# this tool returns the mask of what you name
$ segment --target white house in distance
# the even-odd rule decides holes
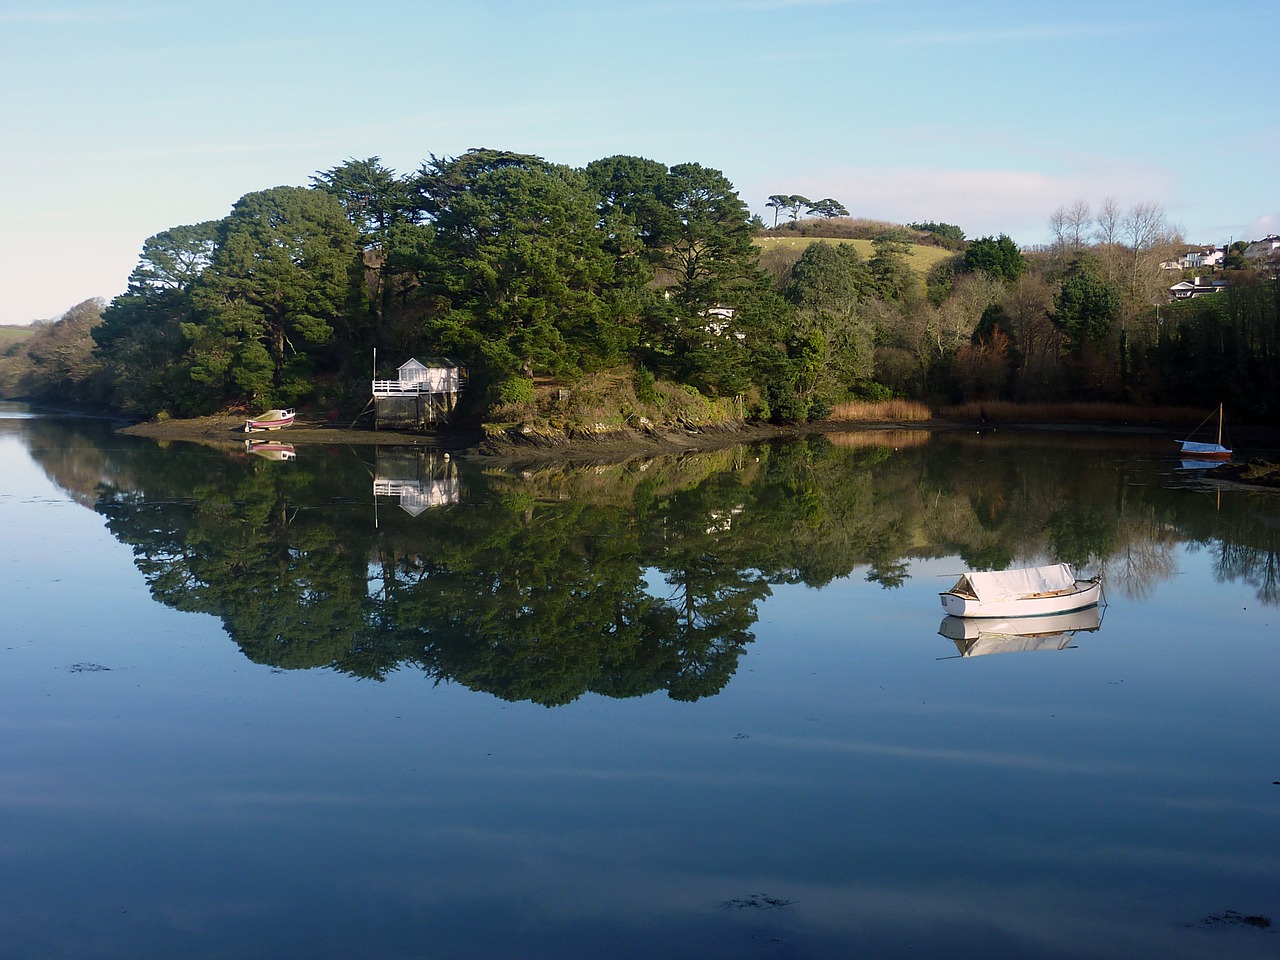
[[[1175,271],[1204,268],[1215,270],[1222,266],[1225,256],[1225,250],[1214,245],[1189,249],[1176,259],[1162,262],[1161,267],[1166,270]]]
[[[1221,280],[1211,280],[1206,277],[1197,276],[1190,281],[1185,280],[1173,285],[1169,288],[1170,298],[1174,300],[1192,299],[1216,293],[1226,288],[1228,282]]]
[[[411,358],[398,368],[397,379],[372,380],[372,391],[375,410],[375,426],[384,425],[422,427],[447,420],[456,406],[458,397],[465,384],[465,373],[459,365],[447,358],[429,358],[425,360]]]

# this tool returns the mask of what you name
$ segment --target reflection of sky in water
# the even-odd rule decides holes
[[[1249,585],[1214,581],[1211,551],[1175,548],[1178,573],[1138,601],[1114,598],[1099,632],[1077,634],[1074,650],[962,660],[940,635],[938,593],[962,567],[956,558],[913,562],[901,588],[886,591],[857,571],[823,589],[774,586],[735,677],[719,695],[688,705],[657,695],[623,701],[588,695],[560,709],[502,701],[402,669],[380,684],[321,671],[280,672],[248,662],[212,616],[184,614],[153,602],[126,546],[110,538],[100,517],[60,495],[8,437],[0,439],[4,635],[0,654],[0,878],[0,940],[13,955],[172,957],[194,951],[241,956],[489,956],[1270,957],[1275,934],[1193,926],[1224,909],[1278,914],[1276,695],[1278,609],[1261,607]],[[769,909],[735,904],[762,895],[795,902]]]

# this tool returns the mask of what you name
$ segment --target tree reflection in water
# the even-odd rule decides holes
[[[302,447],[296,461],[278,463],[186,444],[169,447],[66,434],[65,423],[36,427],[60,433],[32,451],[55,479],[93,503],[117,538],[129,544],[156,600],[178,609],[214,614],[250,660],[285,668],[326,667],[369,679],[410,668],[509,700],[564,705],[588,692],[623,698],[659,691],[685,701],[713,695],[726,686],[752,637],[760,603],[777,583],[821,586],[856,572],[888,589],[905,582],[914,559],[955,556],[980,569],[1058,558],[1103,574],[1113,595],[1141,596],[1174,573],[1177,544],[1212,549],[1218,577],[1250,582],[1264,603],[1278,603],[1278,524],[1258,518],[1270,501],[1241,492],[1219,499],[1171,482],[1168,463],[1126,438],[892,433],[810,438],[584,469],[557,466],[513,472],[450,462],[437,506],[405,512],[389,498],[375,514],[373,457],[347,449]]]

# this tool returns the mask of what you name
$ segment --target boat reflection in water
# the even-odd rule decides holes
[[[1045,650],[1063,650],[1072,646],[1072,639],[1077,632],[1097,632],[1102,624],[1102,607],[1095,606],[1058,615],[1002,619],[994,618],[978,620],[947,615],[942,621],[939,630],[940,635],[954,642],[961,657],[973,657],[991,654]]]
[[[245,440],[245,447],[246,453],[268,460],[279,461],[292,461],[296,459],[296,452],[292,444],[275,441],[265,441]]]

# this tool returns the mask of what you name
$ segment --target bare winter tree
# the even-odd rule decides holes
[[[1099,208],[1095,218],[1096,223],[1095,238],[1099,244],[1110,246],[1117,244],[1120,240],[1120,225],[1124,215],[1118,201],[1113,197],[1106,197]]]
[[[1147,250],[1163,240],[1168,227],[1163,208],[1160,204],[1150,201],[1145,201],[1135,205],[1121,218],[1119,226],[1121,239],[1135,253]]]
[[[1071,204],[1059,206],[1051,216],[1050,226],[1054,234],[1054,247],[1058,252],[1068,253],[1080,250],[1084,247],[1088,231],[1094,220],[1088,202],[1082,199],[1078,199]]]
[[[1104,267],[1106,279],[1114,283],[1118,282],[1125,265],[1125,252],[1122,248],[1121,225],[1125,213],[1115,197],[1106,197],[1099,207],[1095,216],[1095,227],[1093,235],[1095,242],[1095,251]]]
[[[1082,199],[1077,199],[1066,211],[1066,225],[1068,239],[1072,249],[1080,249],[1085,245],[1086,236],[1094,220],[1088,202]]]
[[[1168,280],[1160,263],[1175,256],[1182,244],[1181,232],[1167,221],[1163,206],[1149,201],[1135,204],[1121,220],[1121,236],[1127,261],[1123,285],[1124,321],[1140,319],[1147,308],[1166,299]],[[1154,329],[1140,329],[1135,327],[1132,332],[1139,336],[1152,334]]]

